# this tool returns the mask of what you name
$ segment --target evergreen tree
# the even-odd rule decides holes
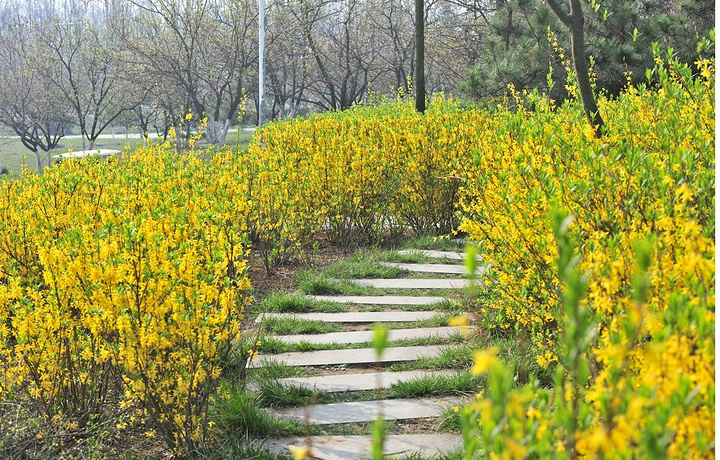
[[[713,29],[715,18],[714,2],[710,0],[643,0],[639,1],[619,0],[590,0],[585,6],[585,37],[588,55],[593,57],[598,89],[617,95],[626,81],[624,74],[631,70],[635,82],[644,79],[645,69],[653,66],[652,43],[657,42],[663,50],[671,46],[680,60],[691,64],[697,57],[697,43]],[[565,75],[556,55],[548,44],[547,37],[548,27],[553,31],[561,46],[570,52],[569,35],[543,0],[496,0],[496,8],[491,19],[481,58],[468,72],[467,78],[459,87],[465,93],[479,99],[503,95],[510,82],[519,90],[536,88],[548,92],[547,77],[550,65],[553,64],[553,79],[557,82],[565,82]],[[555,84],[549,95],[559,101],[566,97],[563,84]]]

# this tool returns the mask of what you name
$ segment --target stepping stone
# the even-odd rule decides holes
[[[278,379],[278,383],[282,385],[301,387],[313,390],[331,392],[364,391],[377,389],[379,382],[381,388],[388,388],[397,383],[410,381],[426,377],[438,377],[456,375],[455,371],[417,371],[387,372],[377,372],[358,374],[344,374],[309,377],[299,377]]]
[[[431,305],[437,303],[441,303],[447,300],[443,297],[431,296],[325,296],[311,295],[310,297],[319,301],[328,301],[340,303],[378,305]]]
[[[420,253],[426,257],[435,258],[445,258],[453,260],[464,260],[464,253],[460,252],[450,251],[424,250],[416,250],[402,250],[398,252],[401,254],[407,254]],[[482,260],[481,256],[477,256],[478,261]]]
[[[398,289],[461,289],[470,285],[470,280],[464,279],[360,279],[352,281],[362,286],[377,288]]]
[[[311,334],[277,335],[273,338],[285,343],[297,343],[304,342],[317,344],[340,343],[364,343],[372,341],[375,332],[371,331],[355,331],[351,332],[332,332],[325,334]],[[388,340],[424,339],[430,337],[450,337],[460,333],[460,327],[419,327],[410,329],[392,329],[388,331]]]
[[[379,362],[384,363],[406,361],[412,361],[422,357],[429,357],[438,356],[446,346],[429,346],[394,347],[385,349],[379,361],[374,348],[327,350],[307,352],[293,352],[270,355],[259,355],[256,361],[248,363],[248,367],[260,367],[266,362],[271,361],[280,362],[290,366],[316,366],[350,364],[365,364]]]
[[[463,275],[467,273],[467,269],[464,265],[452,264],[425,264],[405,263],[381,262],[381,265],[396,267],[404,270],[413,272],[430,273],[453,274],[458,274]]]
[[[285,317],[294,317],[300,319],[320,321],[332,323],[362,323],[385,322],[411,322],[424,320],[432,318],[440,314],[440,312],[432,311],[393,311],[389,312],[357,312],[335,313],[266,313],[258,316],[255,322],[259,323],[266,317],[280,318]]]
[[[423,458],[428,458],[448,453],[462,448],[463,444],[461,435],[447,434],[411,434],[409,435],[386,435],[384,447],[384,458],[395,458],[406,457],[414,453],[418,454]],[[312,458],[320,460],[355,460],[371,458],[369,452],[372,441],[372,436],[314,436],[309,439],[312,447]],[[284,438],[272,440],[267,440],[265,446],[271,451],[285,454],[289,452],[288,446],[306,447],[308,438],[299,437],[297,438]]]
[[[385,420],[398,420],[439,417],[448,406],[454,406],[460,404],[464,398],[456,397],[445,397],[441,398],[398,399],[337,403],[294,408],[272,410],[271,412],[280,417],[302,421],[315,425],[320,425],[344,423],[367,422],[375,420],[381,410]]]

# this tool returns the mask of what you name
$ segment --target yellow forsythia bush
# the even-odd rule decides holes
[[[539,364],[548,366],[557,361],[553,390],[539,388],[537,382],[512,391],[512,370],[495,357],[496,349],[477,353],[475,373],[490,372],[488,396],[462,411],[467,458],[583,457],[588,458],[707,458],[713,456],[715,417],[714,346],[715,188],[715,73],[713,60],[699,59],[694,68],[668,58],[656,58],[657,67],[650,73],[652,87],[629,88],[616,99],[600,98],[599,105],[606,122],[607,134],[596,139],[583,118],[582,107],[574,101],[558,107],[536,96],[533,109],[496,110],[491,127],[483,135],[483,146],[465,168],[462,208],[466,217],[461,227],[482,244],[483,254],[492,265],[490,284],[500,294],[477,309],[488,328],[516,330],[534,340]]]
[[[327,228],[333,241],[344,247],[377,241],[381,231],[394,231],[408,227],[417,232],[448,232],[457,226],[456,206],[460,181],[452,174],[459,159],[465,157],[476,144],[477,128],[474,118],[478,112],[463,109],[456,103],[438,96],[424,116],[416,113],[411,103],[402,100],[377,107],[357,107],[341,113],[333,112],[269,124],[257,132],[248,154],[248,167],[252,178],[250,228],[257,248],[270,254],[267,258],[281,261],[314,241],[314,235]]]
[[[3,182],[0,199],[0,397],[29,402],[49,418],[60,417],[81,426],[94,415],[117,405],[135,411],[177,453],[196,451],[208,434],[207,409],[222,366],[237,335],[250,284],[245,274],[247,202],[237,187],[237,166],[231,155],[218,155],[211,164],[204,164],[195,153],[177,155],[166,144],[143,147],[123,162],[67,161],[46,171],[42,176],[28,174],[18,180]]]

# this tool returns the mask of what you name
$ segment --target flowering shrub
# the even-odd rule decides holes
[[[461,411],[467,457],[575,456],[699,458],[709,456],[714,442],[714,89],[714,61],[698,60],[698,74],[668,57],[650,73],[653,89],[629,87],[619,98],[598,100],[609,131],[599,140],[586,124],[581,106],[571,101],[560,107],[534,93],[516,97],[512,110],[502,106],[492,111],[469,110],[439,96],[421,116],[405,101],[271,124],[259,130],[247,153],[219,152],[203,164],[188,141],[186,155],[170,151],[170,144],[147,146],[124,162],[69,161],[41,175],[3,183],[0,195],[0,397],[28,401],[48,417],[64,417],[80,425],[112,403],[139,412],[177,453],[193,452],[207,437],[207,408],[248,300],[244,258],[250,242],[270,269],[312,247],[317,234],[325,230],[343,247],[377,240],[383,232],[404,229],[444,232],[455,228],[460,209],[463,229],[475,240],[492,270],[475,288],[489,290],[477,312],[490,332],[531,338],[539,365],[556,367],[553,388],[544,388],[536,381],[515,389],[512,367],[502,364],[492,349],[476,353],[473,373],[490,372],[487,396]]]
[[[467,181],[462,204],[466,217],[461,227],[484,244],[484,256],[493,264],[492,286],[503,292],[498,301],[480,308],[480,314],[492,316],[498,329],[514,327],[533,338],[540,364],[558,363],[553,393],[530,386],[511,391],[512,372],[495,359],[484,359],[476,372],[490,371],[490,398],[464,410],[465,429],[483,440],[473,446],[468,454],[521,458],[536,454],[566,456],[702,458],[711,455],[714,441],[714,166],[714,61],[698,60],[699,74],[671,59],[659,59],[651,77],[657,89],[629,88],[615,100],[599,100],[609,132],[596,140],[582,119],[582,109],[572,102],[554,110],[546,100],[536,99],[534,110],[498,111],[495,128],[487,133],[484,146],[475,157],[474,166],[466,168]],[[573,224],[553,222],[551,209],[563,209],[573,217]],[[572,264],[568,248],[575,248],[581,258]]]
[[[455,228],[457,195],[460,183],[452,174],[459,158],[465,157],[475,144],[477,129],[472,119],[480,114],[462,110],[458,104],[438,97],[424,116],[416,113],[410,102],[400,101],[377,107],[357,107],[349,111],[316,115],[309,118],[269,124],[259,131],[249,149],[249,166],[255,181],[251,193],[256,212],[251,214],[251,230],[261,250],[275,251],[280,262],[284,253],[297,253],[298,247],[308,247],[318,231],[327,228],[332,239],[343,247],[377,241],[381,231],[396,230],[400,225],[422,233],[427,231],[446,232]]]
[[[117,404],[137,410],[175,452],[192,452],[207,435],[207,409],[215,383],[238,331],[250,284],[245,275],[246,222],[247,206],[244,195],[237,193],[229,156],[218,156],[212,164],[205,165],[192,153],[180,156],[169,151],[166,145],[145,146],[125,161],[104,163],[92,160],[64,162],[41,176],[31,175],[3,184],[0,228],[0,396],[30,400],[49,417],[62,416],[78,424],[85,424],[91,415]]]

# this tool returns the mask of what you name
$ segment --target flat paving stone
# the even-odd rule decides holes
[[[315,344],[331,344],[335,343],[344,344],[366,343],[372,341],[374,335],[374,331],[354,331],[352,332],[340,332],[320,334],[302,334],[278,336],[273,337],[279,341],[289,344],[304,342]],[[449,337],[460,333],[460,327],[435,327],[431,328],[392,329],[388,331],[388,340],[393,341],[409,339],[438,337],[443,338]]]
[[[469,286],[469,280],[465,279],[358,279],[352,281],[362,286],[377,288],[398,289],[461,289]]]
[[[375,372],[358,374],[354,373],[308,377],[298,377],[278,379],[278,384],[306,388],[312,390],[331,392],[344,392],[373,390],[379,388],[388,388],[397,383],[406,382],[415,380],[426,377],[439,377],[455,375],[456,371],[428,371],[417,370],[413,371],[389,372]]]
[[[248,363],[248,367],[261,367],[264,363],[273,361],[283,363],[290,366],[315,366],[349,364],[363,364],[379,362],[384,363],[391,362],[412,361],[424,357],[438,356],[446,346],[436,345],[432,346],[393,347],[385,349],[379,361],[374,348],[327,350],[307,352],[293,352],[270,355],[258,355],[256,361]]]
[[[392,458],[405,457],[411,454],[418,454],[424,458],[445,454],[462,448],[463,443],[461,435],[447,434],[411,434],[407,435],[386,435],[384,449],[384,458]],[[372,441],[372,436],[356,435],[354,436],[314,436],[309,439],[312,447],[312,458],[320,460],[356,460],[369,458],[369,452]],[[265,447],[274,452],[287,454],[290,446],[302,447],[307,445],[308,438],[303,437],[283,438],[265,441]]]
[[[379,305],[430,305],[443,302],[448,299],[438,296],[324,296],[312,295],[311,298],[321,301],[327,301],[341,303],[356,304]]]
[[[429,273],[452,274],[466,274],[467,270],[464,265],[454,264],[427,264],[405,263],[381,262],[382,265],[400,268],[400,269],[412,272]]]
[[[405,254],[420,253],[426,257],[435,258],[446,258],[452,260],[457,260],[461,261],[464,260],[464,253],[460,252],[452,251],[424,250],[418,250],[413,249],[409,250],[402,250],[398,252],[401,254]],[[477,260],[482,260],[481,256],[477,256]]]
[[[392,311],[388,312],[356,312],[334,313],[266,313],[258,316],[256,323],[261,322],[263,318],[270,317],[280,318],[285,317],[295,317],[300,319],[320,321],[332,323],[362,323],[385,322],[409,322],[425,320],[437,316],[441,312],[433,311]]]
[[[442,398],[396,399],[338,403],[317,405],[304,407],[272,410],[271,412],[280,417],[302,421],[315,425],[364,422],[376,420],[380,410],[385,420],[400,420],[439,417],[448,406],[454,406],[460,404],[463,399],[459,397],[443,397]]]

